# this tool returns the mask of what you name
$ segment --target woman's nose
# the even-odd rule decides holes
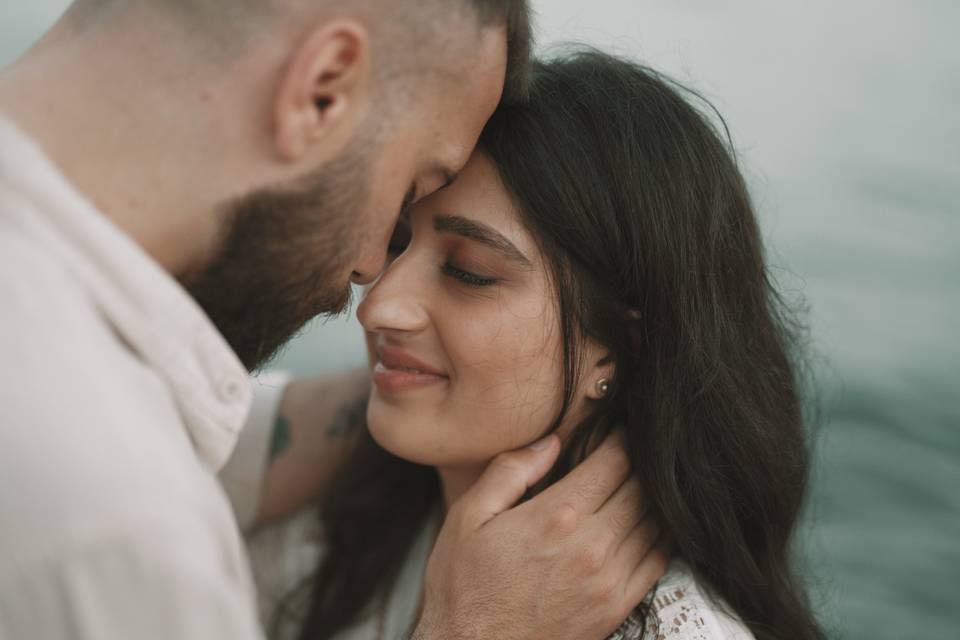
[[[357,310],[357,318],[367,332],[406,332],[415,333],[425,328],[430,320],[423,301],[423,280],[412,270],[413,264],[402,257],[392,263],[375,283],[368,288]]]

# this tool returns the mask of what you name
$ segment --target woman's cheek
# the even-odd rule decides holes
[[[482,448],[492,455],[529,444],[543,434],[558,413],[562,391],[562,368],[555,354],[556,346],[543,329],[540,318],[519,319],[513,314],[514,321],[486,327],[487,331],[473,334],[465,343],[471,345],[470,353],[463,353],[460,380],[463,386],[460,396],[465,420],[484,441]]]

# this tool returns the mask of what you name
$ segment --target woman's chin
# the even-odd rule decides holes
[[[387,402],[374,393],[371,397],[367,413],[367,426],[372,438],[383,449],[395,456],[413,463],[441,468],[484,468],[500,453],[525,446],[533,441],[507,441],[494,437],[496,429],[475,427],[471,429],[463,428],[468,419],[462,417],[440,416],[430,411],[416,411]]]
[[[463,442],[459,442],[458,451],[452,451],[443,444],[444,440],[439,434],[422,433],[420,420],[415,424],[397,420],[377,420],[375,413],[368,418],[368,428],[372,438],[382,448],[396,457],[416,464],[441,468],[483,465],[493,456],[471,455],[471,452],[462,450]]]
[[[393,455],[410,462],[423,465],[436,466],[441,462],[432,454],[432,448],[429,442],[425,442],[423,437],[419,437],[415,432],[416,428],[412,425],[406,425],[405,421],[393,419],[378,419],[375,409],[371,406],[368,418],[368,428],[372,438],[382,448]]]

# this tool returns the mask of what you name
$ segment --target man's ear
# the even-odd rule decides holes
[[[274,106],[274,143],[276,151],[284,161],[297,162],[321,140],[328,144],[331,154],[335,152],[351,138],[355,127],[361,123],[370,83],[370,55],[367,29],[359,22],[347,19],[338,19],[324,24],[308,34],[291,56],[281,78]]]
[[[584,391],[587,398],[597,400],[601,399],[607,395],[602,389],[602,384],[597,384],[604,380],[608,382],[608,386],[612,384],[615,373],[615,367],[609,352],[596,346],[590,346],[588,349],[588,356],[593,365],[589,370],[585,371],[584,383],[585,387]]]

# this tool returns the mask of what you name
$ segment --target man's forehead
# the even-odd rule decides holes
[[[453,127],[466,128],[475,141],[485,123],[492,115],[502,97],[504,85],[504,66],[497,69],[479,69],[466,75],[460,81],[447,83],[447,87],[438,94],[435,106],[444,122]]]
[[[502,95],[506,70],[506,33],[504,28],[486,28],[483,36],[479,36],[473,54],[477,64],[471,64],[473,60],[463,62],[458,76],[445,78],[423,93],[420,113],[411,124],[419,130],[426,147],[421,157],[425,162],[424,172],[438,184],[449,184],[466,164],[487,121],[493,113]]]
[[[462,43],[442,53],[443,58],[432,63],[439,72],[435,75],[440,81],[432,84],[435,91],[452,99],[451,104],[456,108],[461,109],[467,105],[480,103],[489,108],[492,101],[494,105],[499,101],[506,80],[507,66],[507,35],[506,28],[502,26],[488,26],[481,29],[470,37],[469,47]]]

